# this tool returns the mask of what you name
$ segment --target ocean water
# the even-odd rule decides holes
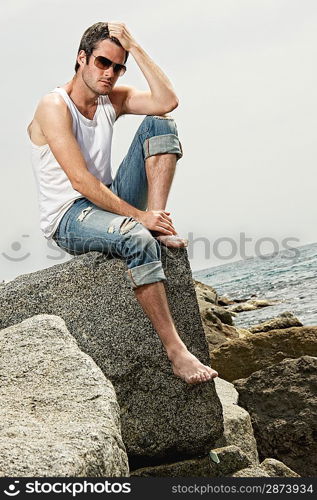
[[[252,311],[238,313],[233,320],[235,326],[247,327],[273,318],[286,311],[291,312],[305,325],[312,325],[317,326],[317,243],[280,251],[270,258],[256,257],[198,271],[193,272],[194,279],[214,287],[219,295],[234,299],[263,299],[278,300],[277,304]]]

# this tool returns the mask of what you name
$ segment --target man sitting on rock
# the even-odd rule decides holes
[[[179,336],[171,316],[163,283],[166,278],[162,267],[160,243],[170,247],[184,247],[188,243],[176,233],[170,214],[165,209],[177,162],[182,152],[175,121],[165,114],[177,107],[178,100],[169,80],[131,35],[124,24],[99,22],[88,28],[81,39],[73,79],[63,86],[57,87],[41,99],[28,129],[32,145],[32,163],[38,187],[42,231],[47,239],[51,238],[68,253],[76,255],[92,251],[98,251],[124,258],[127,263],[127,276],[143,309],[150,319],[165,348],[175,375],[192,384],[208,381],[219,373],[203,364],[189,352]],[[111,174],[111,145],[114,122],[123,114],[147,115],[138,129],[127,154],[121,164],[113,180]],[[149,91],[141,91],[129,86],[115,86],[119,77],[124,74],[129,52],[133,56],[149,84]]]

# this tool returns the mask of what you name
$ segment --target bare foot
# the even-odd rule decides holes
[[[172,363],[173,371],[175,375],[181,378],[186,382],[190,384],[196,384],[208,381],[218,376],[218,372],[214,370],[210,367],[203,364],[192,354],[186,349],[181,349],[175,353],[171,356],[168,357]]]
[[[178,248],[187,246],[188,244],[188,240],[180,237],[179,235],[157,235],[159,236],[155,236],[157,240],[164,244],[165,246],[170,247],[174,247]]]

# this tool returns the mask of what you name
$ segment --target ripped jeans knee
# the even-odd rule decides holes
[[[125,236],[122,241],[121,246],[120,253],[126,260],[128,269],[126,273],[126,277],[132,286],[132,288],[166,279],[161,260],[161,252],[159,243],[152,235],[149,230],[139,223],[133,225],[134,218],[129,218],[121,224],[120,229]]]
[[[133,289],[143,285],[161,281],[166,279],[161,260],[161,252],[159,243],[152,235],[150,231],[132,217],[119,217],[107,228],[107,233],[114,234],[117,230],[118,236],[116,247],[116,251],[120,256],[126,260],[128,269],[125,276],[131,285]]]
[[[118,229],[119,238],[116,250],[120,256],[126,260],[128,269],[124,275],[133,289],[143,285],[161,281],[166,279],[161,260],[161,252],[159,243],[152,235],[150,231],[132,217],[126,217],[121,222]],[[108,227],[108,232],[112,233],[116,231],[114,223]]]

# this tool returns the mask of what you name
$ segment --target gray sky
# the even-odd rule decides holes
[[[316,241],[316,149],[317,101],[316,97],[317,5],[315,0],[184,0],[152,2],[124,0],[116,3],[96,0],[2,0],[0,26],[2,74],[1,195],[2,208],[1,227],[0,278],[5,280],[68,260],[70,256],[63,257],[53,242],[49,245],[40,231],[36,188],[30,161],[30,147],[26,131],[40,96],[71,79],[79,41],[85,28],[98,21],[123,21],[135,39],[170,78],[180,100],[179,107],[173,111],[185,155],[179,162],[168,205],[176,228],[180,234],[194,241],[188,248],[192,270],[205,268],[250,256],[262,254],[286,247],[285,238],[296,238],[287,246],[298,246]],[[114,173],[126,153],[138,125],[143,117],[125,116],[115,123],[112,163]],[[131,55],[128,61],[128,70],[120,82],[147,90],[147,83]],[[250,239],[243,245],[240,241],[243,236]]]

